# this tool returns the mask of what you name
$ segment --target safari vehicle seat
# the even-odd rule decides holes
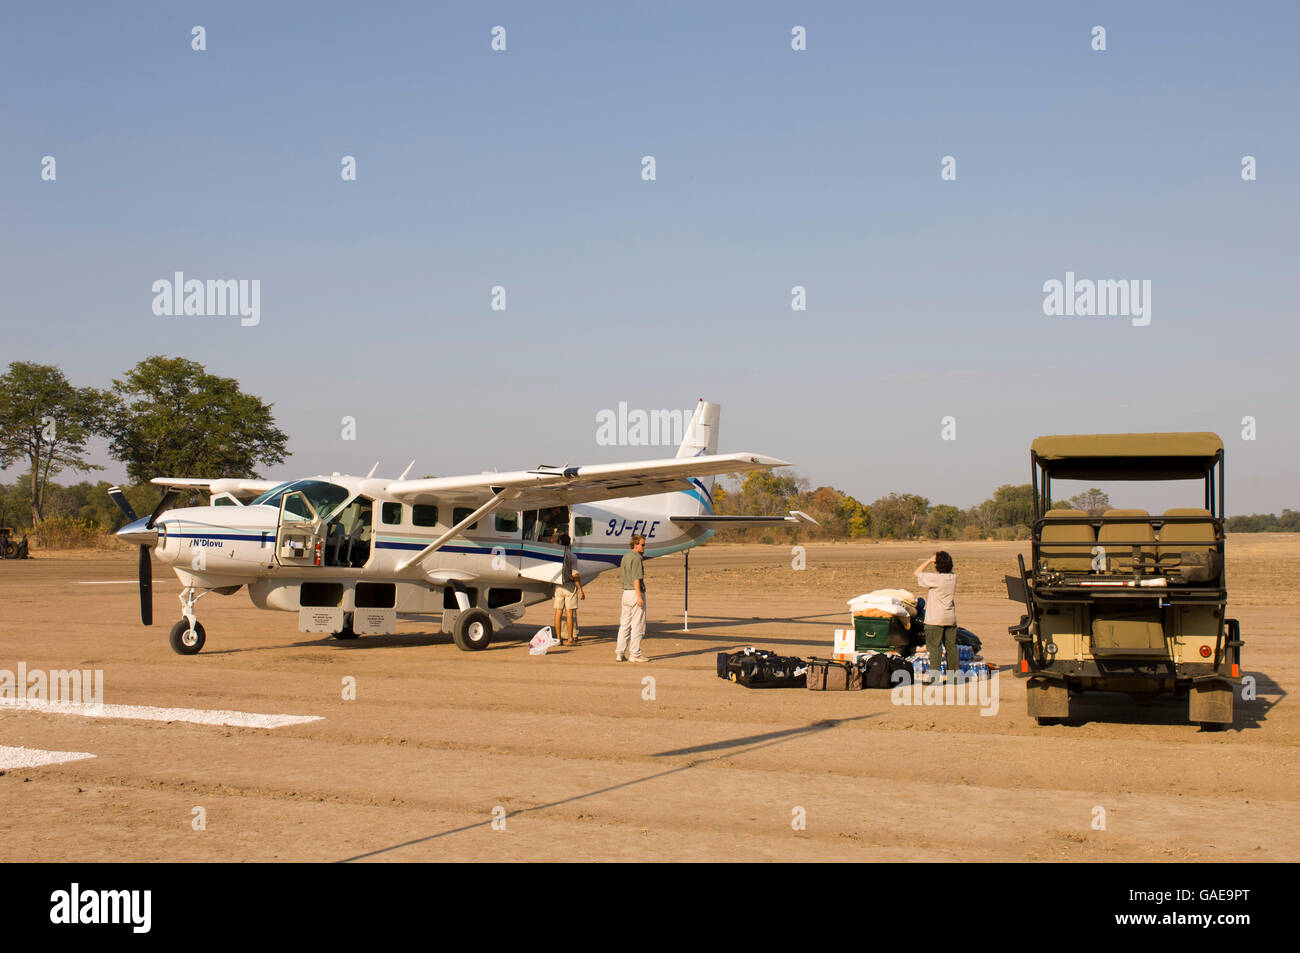
[[[1151,523],[1126,523],[1103,523],[1098,533],[1098,544],[1105,548],[1110,571],[1129,573],[1133,572],[1133,545],[1124,545],[1124,541],[1155,544],[1156,538]],[[1139,509],[1110,509],[1103,514],[1103,520],[1114,517],[1140,517],[1149,519],[1149,512]],[[1156,546],[1141,545],[1141,551],[1148,557],[1145,562],[1147,569],[1155,569]]]
[[[1066,517],[1086,518],[1088,514],[1084,511],[1072,509],[1051,509],[1045,515],[1046,522],[1041,530],[1039,551],[1047,570],[1061,572],[1090,572],[1092,556],[1088,555],[1096,543],[1094,528],[1088,524],[1052,524],[1050,520]],[[1081,555],[1063,555],[1067,553],[1077,553]]]
[[[1216,549],[1215,529],[1210,511],[1202,508],[1170,508],[1163,513],[1165,517],[1192,516],[1204,517],[1204,522],[1165,522],[1159,533],[1158,559],[1161,569],[1168,570],[1177,568],[1182,565],[1184,552],[1206,553]]]

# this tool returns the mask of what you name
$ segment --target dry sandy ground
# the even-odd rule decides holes
[[[272,730],[102,719],[0,709],[0,745],[94,753],[95,759],[5,772],[0,779],[0,826],[7,860],[869,860],[1295,860],[1300,854],[1300,807],[1296,786],[1300,722],[1284,698],[1297,681],[1295,624],[1300,539],[1263,534],[1229,540],[1232,608],[1243,624],[1245,670],[1257,679],[1259,697],[1238,705],[1232,731],[1206,734],[1187,723],[1186,703],[1163,698],[1145,709],[1118,695],[1086,695],[1069,725],[1039,729],[1025,713],[1024,686],[1008,670],[1015,651],[1006,630],[1020,615],[1001,587],[1020,544],[955,543],[961,622],[985,639],[985,657],[1002,665],[998,714],[984,717],[975,707],[895,707],[887,692],[750,691],[714,677],[714,653],[750,643],[800,655],[827,654],[848,597],[880,586],[905,585],[926,547],[903,543],[810,545],[806,571],[794,572],[788,547],[711,545],[692,554],[690,633],[681,633],[682,558],[648,562],[652,665],[615,664],[616,594],[608,575],[591,587],[582,611],[582,646],[530,658],[525,640],[550,612],[539,607],[484,653],[464,653],[425,627],[403,624],[401,634],[346,643],[297,633],[294,615],[253,610],[245,595],[206,597],[199,605],[209,642],[198,657],[174,656],[165,639],[177,611],[175,579],[157,570],[154,628],[139,626],[134,586],[73,583],[135,578],[134,553],[58,554],[0,565],[0,668],[102,668],[106,702],[324,716],[322,721]],[[356,700],[341,698],[345,676],[356,678]],[[206,813],[206,830],[192,829],[196,806]],[[654,676],[654,699],[645,698],[645,676]]]

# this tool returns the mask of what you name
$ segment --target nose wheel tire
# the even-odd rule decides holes
[[[490,643],[493,632],[491,621],[487,611],[476,608],[462,612],[457,621],[453,634],[454,641],[461,650],[476,651],[486,648]]]
[[[205,632],[200,622],[195,622],[192,632],[188,620],[183,618],[171,628],[169,635],[169,643],[175,652],[182,655],[193,655],[198,653],[202,648],[205,642]]]

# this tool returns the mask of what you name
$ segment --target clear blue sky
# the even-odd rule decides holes
[[[404,468],[435,474],[661,456],[659,449],[597,446],[595,413],[613,407],[688,407],[700,395],[722,403],[722,449],[761,451],[793,460],[814,485],[831,484],[868,501],[896,489],[965,507],[1028,475],[1028,442],[1039,433],[1215,429],[1228,443],[1230,513],[1297,507],[1296,361],[1298,173],[1296,5],[1163,3],[309,4],[173,3],[8,5],[0,22],[0,359],[59,363],[75,383],[104,386],[147,354],[185,355],[272,402],[294,456],[272,475]],[[151,284],[180,270],[188,277],[260,279],[261,325],[245,329],[235,317],[155,317]],[[1149,278],[1154,289],[1149,327],[1122,317],[1045,317],[1042,283],[1070,271],[1082,278]],[[807,287],[808,311],[790,310],[791,286]],[[941,156],[957,157],[957,181],[940,181]],[[508,311],[490,310],[491,286],[506,286]],[[340,159],[356,156],[358,181],[341,181]],[[1256,156],[1258,181],[1241,181],[1242,156]],[[942,416],[957,417],[957,441],[940,440]],[[807,28],[807,51],[790,50],[793,25]],[[507,28],[507,51],[489,49],[493,26]],[[342,416],[357,418],[358,440],[340,439]],[[657,181],[641,180],[641,156],[656,157]],[[56,157],[57,181],[41,181],[42,156]],[[1258,440],[1240,440],[1245,415],[1258,419]],[[1106,27],[1106,52],[1090,49],[1093,25]],[[207,51],[191,50],[193,25],[205,26]]]

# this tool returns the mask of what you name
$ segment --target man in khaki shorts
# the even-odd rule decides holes
[[[621,615],[616,647],[616,662],[628,661],[627,651],[631,650],[631,662],[648,662],[641,652],[641,645],[645,632],[646,618],[643,555],[646,546],[644,537],[634,534],[631,538],[631,550],[622,558],[621,565],[622,586]]]
[[[554,608],[555,612],[554,631],[557,638],[561,638],[561,620],[562,610],[567,610],[568,636],[567,640],[561,639],[561,643],[573,646],[577,646],[577,617],[578,601],[585,596],[571,547],[571,538],[566,534],[559,534],[558,543],[564,547],[564,553],[560,581],[556,584],[554,594]]]

